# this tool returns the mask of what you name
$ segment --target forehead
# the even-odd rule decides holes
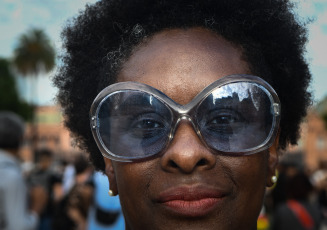
[[[221,77],[233,74],[241,74],[250,73],[247,63],[242,58],[241,48],[237,47],[213,32],[200,28],[194,28],[185,30],[179,29],[163,31],[155,35],[137,47],[136,47],[131,56],[124,64],[118,77],[118,81],[134,81],[147,84],[160,90],[177,102],[181,104],[186,104],[199,92],[208,85]]]

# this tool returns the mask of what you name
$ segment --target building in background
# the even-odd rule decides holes
[[[299,141],[298,140],[298,145],[289,147],[286,151],[282,154],[281,161],[294,163],[299,166],[304,168],[310,172],[317,170],[322,162],[327,162],[327,131],[323,120],[316,110],[310,110],[306,118],[305,122],[302,123],[301,128],[301,137]]]
[[[304,159],[306,164],[308,168],[314,170],[318,168],[321,162],[327,162],[327,131],[325,127],[325,124],[321,117],[317,112],[311,111],[307,117],[307,121],[302,126],[302,135],[300,147],[302,147],[304,153],[306,154]]]
[[[64,126],[62,114],[59,106],[41,106],[36,109],[36,116],[37,142],[36,148],[48,148],[52,150],[57,158],[62,158],[68,160],[72,159],[80,150],[75,146],[74,148],[73,139],[70,135],[68,130]],[[22,149],[21,156],[23,161],[28,162],[34,162],[34,155],[31,148],[32,143],[31,124],[27,124],[25,143]]]

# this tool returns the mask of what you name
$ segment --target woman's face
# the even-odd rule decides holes
[[[257,153],[249,156],[233,157],[212,154],[202,143],[189,122],[181,122],[176,130],[174,138],[170,145],[162,155],[153,159],[135,163],[125,163],[113,161],[105,158],[106,170],[110,183],[110,189],[119,194],[126,222],[127,229],[229,229],[256,229],[256,220],[261,208],[266,185],[271,185],[270,177],[274,175],[274,169],[277,162],[277,156],[274,146],[266,151]],[[241,49],[209,31],[199,28],[183,30],[170,30],[159,33],[135,49],[132,55],[124,65],[118,77],[118,81],[135,81],[147,84],[158,89],[180,104],[187,104],[196,95],[211,83],[225,76],[233,74],[250,74],[249,65],[242,58]]]

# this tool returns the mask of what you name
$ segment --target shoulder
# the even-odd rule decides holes
[[[275,213],[275,218],[278,219],[287,219],[291,217],[293,217],[293,213],[292,212],[286,203],[281,203],[283,204],[279,204],[276,208]]]
[[[23,179],[22,177],[21,170],[19,166],[13,162],[7,161],[0,161],[0,173],[1,177],[0,186],[3,185],[9,186],[10,184],[14,184],[19,183],[19,181]]]

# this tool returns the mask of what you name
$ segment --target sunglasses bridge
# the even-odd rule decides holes
[[[190,115],[186,114],[181,114],[178,118],[174,123],[174,126],[172,130],[169,135],[169,140],[171,141],[174,137],[174,135],[180,123],[180,122],[185,121],[187,122],[188,121],[192,126],[196,134],[197,134],[201,141],[203,141],[202,138],[202,136],[199,129],[197,127],[193,121]]]

